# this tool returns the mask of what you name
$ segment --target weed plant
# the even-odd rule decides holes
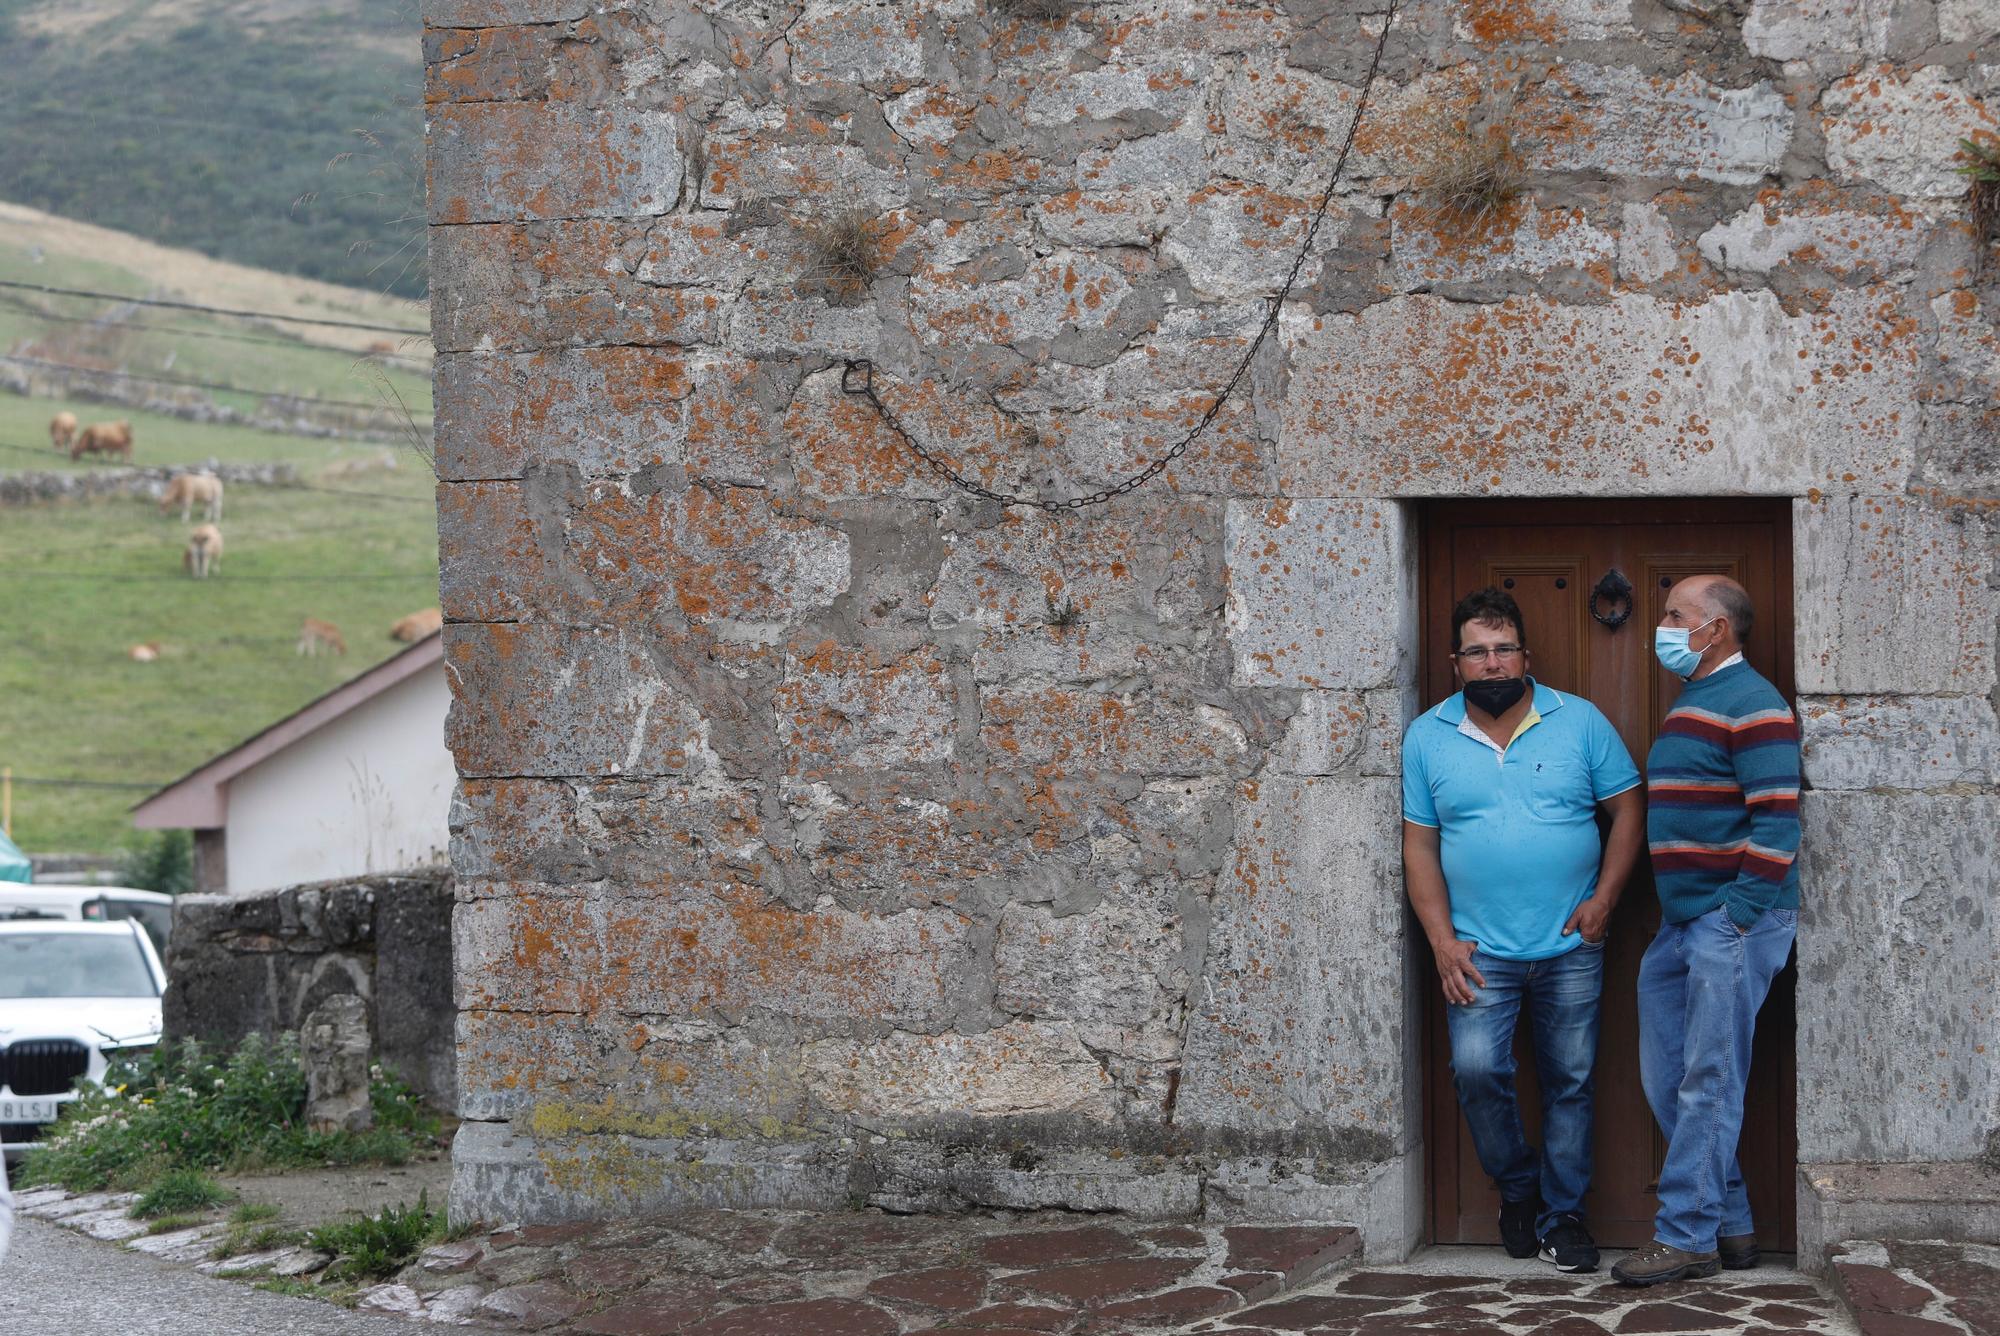
[[[184,1216],[208,1210],[224,1203],[230,1195],[214,1179],[196,1169],[176,1169],[163,1174],[142,1195],[129,1214],[136,1219],[152,1219],[164,1216]]]
[[[312,1247],[335,1255],[336,1261],[325,1271],[325,1279],[373,1279],[389,1277],[413,1259],[423,1247],[444,1237],[446,1229],[443,1213],[429,1210],[425,1191],[414,1206],[390,1206],[375,1215],[325,1225],[311,1231],[307,1239]]]
[[[250,1171],[320,1164],[403,1163],[421,1140],[434,1136],[441,1126],[400,1081],[378,1069],[370,1089],[379,1126],[363,1133],[313,1131],[305,1123],[306,1079],[295,1039],[252,1036],[228,1054],[189,1040],[163,1047],[135,1062],[114,1063],[104,1086],[85,1086],[42,1146],[30,1152],[22,1168],[22,1182],[58,1184],[74,1191],[148,1188],[176,1170]]]
[[[1979,270],[1982,274],[1986,268],[1987,250],[1993,242],[2000,239],[2000,141],[1977,142],[1971,139],[1960,139],[1960,154],[1969,161],[1954,170],[1968,178],[1971,221],[1980,250]]]
[[[281,1213],[278,1207],[265,1203],[245,1203],[232,1212],[226,1231],[211,1250],[210,1257],[220,1259],[292,1246],[305,1240],[305,1232],[277,1223]]]
[[[873,279],[877,263],[873,222],[869,215],[859,210],[849,210],[802,220],[797,225],[808,263],[804,284],[808,289],[838,297],[852,297],[863,291]]]
[[[989,0],[990,7],[1011,17],[1030,21],[1053,23],[1070,15],[1078,6],[1078,0]]]

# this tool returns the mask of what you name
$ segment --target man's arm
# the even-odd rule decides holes
[[[1594,944],[1602,939],[1634,866],[1644,837],[1645,813],[1641,787],[1634,786],[1599,803],[1600,808],[1610,816],[1611,824],[1594,893],[1573,912],[1563,929],[1563,936],[1577,930],[1586,941]]]
[[[1477,944],[1457,939],[1451,923],[1449,897],[1440,861],[1440,831],[1405,819],[1403,826],[1403,848],[1407,894],[1430,942],[1447,1002],[1468,1005],[1475,1000],[1474,986],[1485,987],[1483,975],[1470,963]]]
[[[1736,878],[1724,888],[1723,901],[1730,919],[1742,931],[1750,929],[1773,902],[1787,880],[1800,843],[1798,800],[1800,781],[1800,747],[1796,721],[1789,709],[1781,706],[1740,720],[1732,737],[1731,758],[1750,820],[1749,846],[1745,851]]]

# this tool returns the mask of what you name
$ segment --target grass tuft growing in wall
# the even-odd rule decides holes
[[[1078,0],[988,0],[989,8],[1013,18],[1036,22],[1053,23],[1070,16],[1078,7]]]
[[[1964,138],[1959,141],[1960,155],[1969,161],[1954,170],[1969,180],[1968,204],[1975,237],[1979,246],[1978,273],[1985,273],[1991,246],[2000,238],[2000,141],[1989,138],[1986,143]]]
[[[1436,110],[1421,141],[1415,183],[1439,219],[1470,231],[1481,232],[1496,221],[1509,204],[1526,192],[1527,179],[1522,142],[1513,124],[1510,110],[1489,97],[1465,113]]]
[[[878,263],[875,224],[871,216],[862,210],[845,210],[822,216],[805,218],[796,224],[806,264],[801,287],[812,292],[837,297],[855,297],[865,290],[874,278]]]

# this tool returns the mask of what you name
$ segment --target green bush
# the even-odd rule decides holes
[[[129,1213],[134,1219],[151,1219],[162,1216],[185,1215],[206,1210],[222,1204],[228,1199],[228,1193],[208,1175],[194,1169],[177,1169],[165,1173],[145,1191]]]
[[[191,831],[185,830],[164,830],[149,838],[141,835],[125,848],[121,857],[119,875],[121,885],[173,895],[191,892],[194,884]]]
[[[310,1246],[337,1256],[325,1274],[327,1278],[367,1279],[388,1277],[412,1260],[425,1245],[444,1236],[445,1230],[444,1214],[428,1209],[427,1192],[422,1192],[415,1206],[385,1207],[379,1214],[322,1226],[309,1232]]]
[[[315,1132],[305,1125],[306,1078],[294,1039],[252,1036],[231,1052],[220,1052],[191,1040],[164,1046],[137,1061],[114,1063],[103,1087],[85,1085],[78,1099],[68,1103],[44,1145],[29,1152],[20,1174],[23,1183],[55,1183],[76,1191],[145,1188],[174,1170],[243,1171],[315,1164],[400,1163],[408,1159],[418,1140],[436,1135],[440,1121],[413,1098],[407,1087],[384,1072],[376,1076],[371,1091],[381,1125],[365,1133]]]

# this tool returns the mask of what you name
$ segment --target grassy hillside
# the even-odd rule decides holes
[[[0,761],[22,776],[162,784],[243,739],[402,647],[385,634],[395,618],[437,602],[435,520],[430,472],[405,451],[401,469],[333,480],[327,485],[406,498],[402,500],[237,486],[226,496],[225,553],[218,577],[200,583],[183,577],[179,561],[187,527],[142,498],[10,508],[0,513],[0,598],[8,610],[6,651],[0,657]],[[22,785],[15,789],[14,839],[29,851],[111,851],[130,833],[128,809],[145,791]],[[308,614],[340,625],[351,649],[346,658],[300,658],[293,651],[299,623]],[[202,444],[225,459],[253,458],[282,445],[259,434],[208,428]],[[162,645],[158,662],[135,663],[126,648],[150,640]]]
[[[5,51],[5,91],[0,100],[0,190],[19,203],[257,266],[412,296],[425,292],[421,189],[421,26],[416,0],[323,0],[306,7],[279,0],[0,0],[0,51]],[[329,171],[328,162],[350,151],[355,155]]]

